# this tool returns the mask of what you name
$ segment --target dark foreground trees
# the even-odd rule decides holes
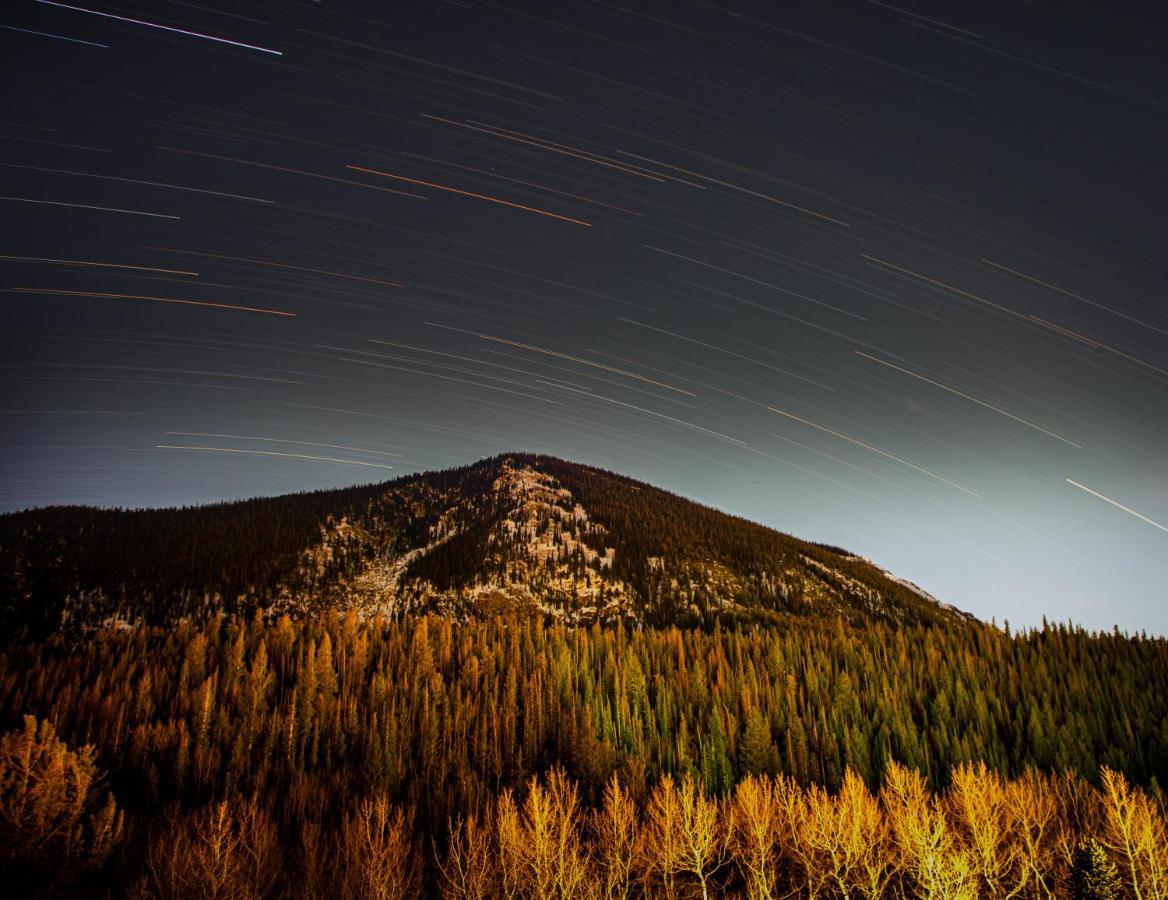
[[[432,617],[389,622],[327,616],[302,622],[224,619],[166,629],[136,628],[102,631],[81,644],[58,638],[9,646],[0,655],[0,845],[4,882],[47,892],[172,897],[654,896],[845,897],[1168,897],[1162,781],[1168,772],[1168,651],[1163,641],[1053,628],[1011,637],[987,628],[849,627],[835,621],[792,621],[789,626],[741,631],[566,629],[518,618],[462,624]]]

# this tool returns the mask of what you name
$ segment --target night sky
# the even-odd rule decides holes
[[[546,2],[226,3],[13,0],[0,11],[0,373],[0,509],[67,503],[131,506],[185,504],[376,481],[514,450],[539,451],[615,470],[803,537],[847,547],[980,617],[1029,626],[1051,619],[1168,633],[1168,310],[1165,306],[1168,16],[1162,3],[977,2]]]

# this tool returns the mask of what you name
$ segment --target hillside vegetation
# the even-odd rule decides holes
[[[1168,649],[1163,641],[1056,628],[1012,636],[975,624],[948,628],[806,619],[766,628],[695,630],[549,626],[530,616],[458,623],[447,616],[365,621],[352,612],[299,620],[216,618],[201,624],[102,630],[80,643],[63,636],[8,646],[0,657],[0,729],[78,757],[80,770],[98,773],[60,837],[25,849],[3,840],[11,874],[43,885],[46,865],[68,882],[123,897],[135,884],[160,897],[214,896],[405,897],[448,890],[450,896],[594,896],[611,876],[621,883],[603,896],[688,896],[705,886],[711,895],[877,897],[870,884],[904,897],[997,897],[1008,882],[1024,897],[1068,896],[1077,857],[1127,882],[1127,896],[1163,897],[1163,846],[1163,781],[1168,774]],[[0,816],[29,815],[30,754],[5,738]],[[557,866],[572,867],[573,889],[539,887]],[[700,851],[684,844],[693,828],[709,830]],[[1123,827],[1145,843],[1121,848]],[[206,889],[214,866],[227,887]],[[25,714],[52,724],[24,726]]]
[[[0,625],[41,635],[57,630],[85,630],[115,621],[161,624],[224,613],[308,614],[349,609],[386,616],[433,611],[462,618],[488,618],[505,611],[533,614],[565,622],[616,621],[652,625],[770,622],[796,616],[843,616],[850,621],[959,622],[969,618],[890,576],[873,564],[835,548],[810,543],[615,474],[547,457],[510,454],[453,470],[415,475],[378,485],[180,509],[123,511],[61,506],[0,517]]]

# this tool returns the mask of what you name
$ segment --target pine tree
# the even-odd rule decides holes
[[[741,740],[738,749],[738,771],[741,776],[773,772],[775,763],[775,752],[769,725],[758,708],[753,708],[747,715]]]
[[[1123,895],[1123,885],[1117,868],[1097,841],[1090,839],[1079,844],[1075,850],[1072,864],[1071,893],[1073,900],[1119,900]]]
[[[725,735],[721,722],[721,718],[715,710],[710,713],[710,725],[703,752],[701,771],[703,784],[706,790],[715,796],[724,796],[729,792],[733,784],[733,770],[729,759]]]

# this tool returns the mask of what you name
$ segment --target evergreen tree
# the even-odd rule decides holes
[[[1096,840],[1090,839],[1081,843],[1076,847],[1072,864],[1071,893],[1073,900],[1120,900],[1123,896],[1123,884],[1117,868]]]
[[[752,708],[746,716],[745,725],[738,749],[738,771],[740,776],[773,772],[775,765],[775,752],[769,724],[757,708]]]

